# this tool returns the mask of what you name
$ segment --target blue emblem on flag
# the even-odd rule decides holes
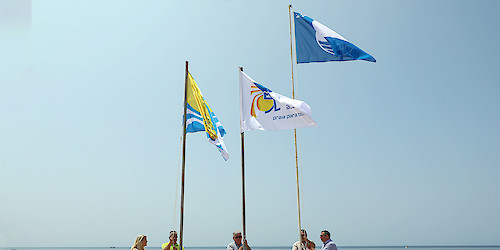
[[[362,50],[334,31],[307,16],[304,16],[299,13],[295,12],[295,33],[296,45],[297,63],[336,61],[363,60],[374,62],[377,60]]]

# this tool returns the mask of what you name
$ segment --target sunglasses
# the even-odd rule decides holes
[[[235,236],[235,238],[242,238],[242,236]]]

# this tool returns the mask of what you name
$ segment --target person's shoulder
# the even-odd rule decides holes
[[[326,247],[330,248],[331,247],[335,247],[336,249],[336,245],[331,239],[327,244],[326,242]]]
[[[230,249],[237,250],[238,250],[238,248],[235,243],[236,242],[232,242],[228,244],[227,249],[228,250],[232,250]]]

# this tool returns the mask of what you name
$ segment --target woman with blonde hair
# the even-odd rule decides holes
[[[131,248],[131,250],[145,250],[145,246],[147,246],[147,237],[144,235],[140,235],[136,238],[135,242]]]

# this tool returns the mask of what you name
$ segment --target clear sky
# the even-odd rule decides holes
[[[148,235],[150,246],[159,246],[167,240],[169,230],[178,229],[180,199],[176,197],[179,163],[185,60],[208,102],[228,132],[225,141],[231,157],[226,163],[202,133],[189,134],[187,141],[184,241],[186,246],[224,246],[231,241],[231,232],[242,227],[241,208],[241,166],[239,124],[238,67],[242,66],[249,76],[277,93],[291,96],[291,82],[288,5],[328,26],[377,59],[377,64],[363,61],[301,64],[296,66],[296,96],[309,104],[320,127],[298,129],[301,173],[302,223],[312,240],[319,243],[319,231],[329,229],[337,245],[500,245],[500,98],[499,66],[500,48],[500,1],[421,0],[297,1],[191,1],[1,0],[0,10],[0,246],[130,246],[138,234]],[[247,237],[251,246],[287,246],[296,241],[298,232],[293,137],[293,130],[272,132],[253,131],[245,133],[246,167]]]

